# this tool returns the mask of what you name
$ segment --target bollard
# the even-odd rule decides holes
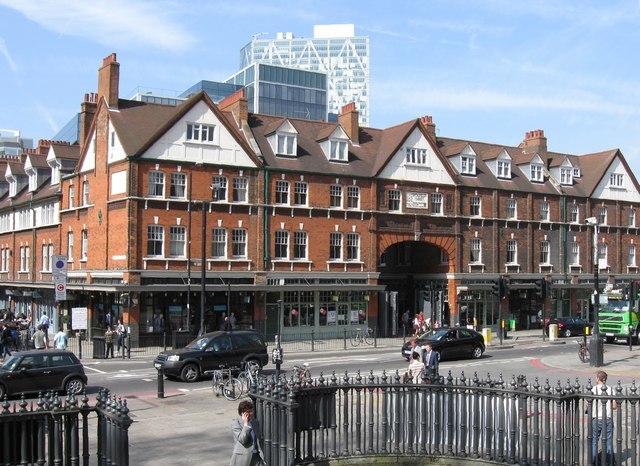
[[[127,347],[127,359],[130,359],[131,357],[131,338],[130,333],[128,333],[126,338],[127,344],[126,349]]]
[[[78,359],[82,360],[82,332],[78,332],[78,342],[79,346],[78,355]]]
[[[157,366],[157,398],[164,398],[164,374],[162,365]]]

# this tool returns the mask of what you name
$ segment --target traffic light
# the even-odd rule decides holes
[[[509,295],[510,290],[509,289],[510,283],[508,279],[502,279],[501,282],[501,297],[506,299]]]
[[[629,286],[629,297],[628,295],[629,300],[636,301],[640,300],[640,289],[639,282],[635,281],[632,281]]]
[[[496,279],[491,281],[492,285],[491,286],[491,290],[492,294],[498,297],[501,297],[501,281],[500,279]]]
[[[536,280],[535,283],[536,296],[540,299],[544,299],[545,298],[546,292],[545,280]]]

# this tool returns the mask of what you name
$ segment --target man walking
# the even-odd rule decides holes
[[[48,348],[48,340],[43,330],[41,325],[38,325],[36,331],[33,335],[32,339],[34,344],[34,348],[38,350],[43,350]]]
[[[66,332],[65,332],[60,328],[58,332],[56,333],[54,337],[55,347],[58,349],[67,349],[68,339]]]
[[[425,373],[429,380],[433,383],[438,381],[439,373],[439,362],[438,355],[432,348],[431,344],[427,342],[424,346],[424,350],[423,357],[425,369]]]
[[[40,319],[39,323],[42,328],[42,330],[47,338],[48,338],[48,331],[50,324],[50,320],[45,311],[44,310]]]
[[[613,412],[618,406],[615,400],[603,401],[597,399],[593,401],[591,417],[592,417],[592,464],[597,464],[598,450],[598,445],[601,434],[604,434],[604,438],[606,454],[606,464],[610,465],[614,464],[612,443],[613,431]],[[612,388],[606,387],[607,373],[601,370],[596,373],[596,386],[592,388],[592,394],[606,397],[614,395]]]

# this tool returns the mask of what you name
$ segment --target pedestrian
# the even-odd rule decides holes
[[[224,319],[222,329],[224,331],[231,331],[232,329],[231,323],[230,322],[229,317],[225,316]]]
[[[111,356],[111,358],[114,358],[114,347],[113,343],[114,339],[114,333],[111,326],[107,326],[107,328],[104,335],[105,339],[105,359],[109,359],[109,353]]]
[[[68,339],[66,332],[65,332],[60,328],[58,332],[56,333],[54,337],[55,347],[58,349],[67,349]]]
[[[421,360],[418,352],[412,352],[410,362],[407,371],[405,375],[405,383],[411,382],[415,384],[421,383],[422,379],[422,375],[424,374],[425,367]]]
[[[231,330],[235,330],[236,328],[236,318],[234,313],[232,312],[229,318],[230,326],[231,326]]]
[[[48,340],[43,330],[42,325],[39,324],[35,333],[33,334],[32,339],[34,344],[34,348],[38,350],[43,350],[48,348]]]
[[[48,316],[44,310],[40,319],[39,323],[42,327],[42,330],[47,338],[48,340],[48,330],[50,325],[50,321]]]
[[[418,313],[414,318],[413,322],[414,336],[418,336],[419,333],[421,328],[421,313]]]
[[[7,355],[11,356],[10,346],[11,342],[11,332],[7,324],[8,323],[2,323],[0,329],[0,347],[2,350],[2,360],[4,360]]]
[[[119,320],[118,318],[116,327],[117,341],[116,358],[120,354],[120,350],[124,356],[124,351],[126,351],[126,342],[125,340],[127,335],[127,331],[120,318]]]
[[[438,354],[432,350],[432,345],[427,342],[424,346],[424,350],[423,357],[425,373],[431,382],[437,382],[439,375],[439,361]]]
[[[419,340],[417,337],[413,337],[410,341],[411,350],[409,356],[409,361],[411,361],[413,353],[417,353],[419,357],[419,360],[422,361],[423,357],[424,348],[419,344]]]
[[[406,334],[407,331],[409,326],[410,313],[409,310],[405,310],[405,311],[402,315],[401,320],[405,334]]]
[[[162,333],[163,329],[163,318],[161,313],[156,313],[154,317],[154,325],[153,323],[155,333]]]
[[[266,465],[261,444],[261,432],[259,422],[254,416],[254,407],[252,401],[245,399],[240,402],[238,406],[238,417],[231,422],[231,430],[235,441],[231,459],[230,466],[253,466]]]
[[[597,399],[593,401],[591,416],[592,418],[592,464],[598,464],[598,445],[601,434],[604,433],[606,456],[606,464],[609,465],[615,464],[612,445],[613,431],[613,412],[618,406],[616,400],[610,400],[606,401]],[[596,386],[592,388],[592,394],[599,396],[612,396],[614,391],[606,386],[606,381],[609,375],[604,371],[601,370],[596,373]]]
[[[110,310],[106,312],[104,320],[105,327],[109,327],[112,326],[113,322],[113,316]]]

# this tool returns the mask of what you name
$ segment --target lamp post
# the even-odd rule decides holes
[[[590,357],[590,365],[594,367],[601,367],[603,364],[603,342],[599,327],[600,290],[599,281],[599,258],[598,243],[599,223],[597,217],[590,217],[585,219],[585,223],[593,226],[594,231],[593,236],[593,244],[592,256],[594,279],[594,331],[591,342]]]
[[[199,336],[203,335],[205,332],[205,317],[206,295],[206,270],[205,266],[206,262],[206,205],[204,201],[202,203],[202,230],[201,235],[202,239],[201,248],[201,291],[200,314],[200,327]]]

